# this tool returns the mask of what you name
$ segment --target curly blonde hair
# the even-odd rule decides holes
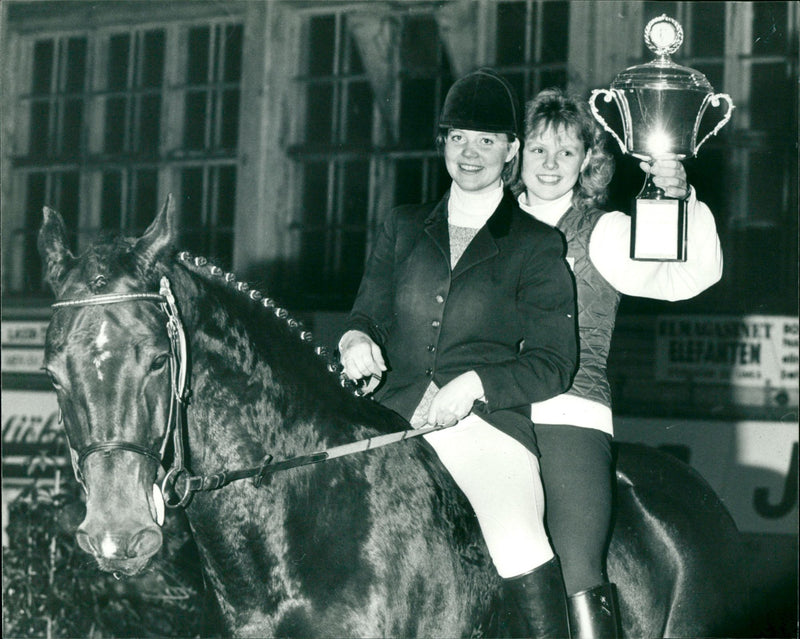
[[[544,89],[533,99],[526,104],[524,124],[524,140],[550,128],[556,130],[563,129],[574,132],[582,142],[587,153],[591,150],[591,157],[580,174],[573,195],[572,203],[575,208],[582,211],[594,208],[604,203],[608,195],[608,187],[614,172],[614,162],[613,157],[606,147],[606,135],[591,113],[588,102],[575,95],[568,94],[558,88]],[[514,191],[519,194],[526,188],[520,179],[514,184]]]

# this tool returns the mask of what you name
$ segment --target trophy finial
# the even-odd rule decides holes
[[[650,20],[647,24],[644,31],[644,37],[647,47],[657,55],[661,57],[665,57],[675,53],[682,44],[684,39],[683,30],[679,23],[665,14]]]

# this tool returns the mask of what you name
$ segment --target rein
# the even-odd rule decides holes
[[[218,473],[200,476],[190,476],[185,478],[185,495],[200,491],[209,491],[219,489],[235,481],[253,477],[253,486],[259,487],[267,475],[284,470],[318,463],[332,459],[389,445],[450,427],[449,425],[438,425],[425,428],[407,430],[376,436],[329,448],[326,450],[294,457],[273,463],[273,455],[267,455],[261,465],[232,471],[222,471]]]
[[[82,466],[87,457],[96,452],[127,450],[154,460],[161,467],[170,436],[173,441],[174,459],[162,482],[161,489],[165,505],[170,508],[186,506],[195,492],[216,490],[241,479],[252,478],[254,487],[260,487],[267,475],[284,470],[318,463],[328,460],[388,445],[451,427],[443,425],[401,431],[372,437],[308,454],[273,462],[273,456],[269,454],[256,466],[204,475],[191,475],[184,465],[183,434],[189,394],[187,382],[187,362],[188,350],[185,332],[168,278],[164,276],[160,281],[160,293],[116,293],[60,301],[50,305],[55,309],[105,305],[125,302],[156,301],[167,316],[166,326],[170,342],[171,399],[169,416],[162,443],[158,453],[136,442],[117,440],[91,443],[78,452],[72,450],[73,469],[78,482],[86,489],[83,477]],[[179,478],[183,484],[183,490],[180,494],[176,488]]]

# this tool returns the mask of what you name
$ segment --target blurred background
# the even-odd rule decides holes
[[[508,78],[525,101],[545,87],[558,86],[587,97],[592,89],[607,88],[621,70],[653,59],[642,38],[647,21],[664,13],[682,24],[685,42],[672,59],[705,74],[716,92],[729,94],[736,107],[731,121],[685,164],[691,182],[715,215],[725,257],[723,280],[693,300],[675,303],[623,298],[608,367],[614,392],[617,438],[660,446],[696,467],[720,494],[745,536],[751,557],[750,587],[764,599],[763,636],[797,636],[798,394],[798,2],[700,2],[516,0],[387,1],[281,0],[224,1],[4,0],[0,5],[2,292],[3,547],[12,547],[10,502],[31,499],[33,489],[59,494],[70,479],[52,391],[39,370],[51,296],[42,281],[36,238],[43,204],[62,212],[76,253],[100,233],[141,234],[169,192],[175,194],[183,248],[216,261],[302,317],[321,345],[333,346],[357,288],[377,228],[393,205],[439,198],[450,183],[433,143],[439,109],[452,80],[480,66],[492,66]],[[617,167],[609,207],[627,212],[644,179],[635,160],[614,149]],[[719,116],[709,108],[699,135],[712,129]]]

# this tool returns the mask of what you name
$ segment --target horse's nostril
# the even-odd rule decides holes
[[[148,557],[153,555],[160,549],[162,542],[162,534],[159,528],[146,528],[141,530],[135,535],[132,538],[129,545],[127,554],[129,558],[138,557]]]
[[[76,533],[76,540],[80,548],[87,553],[91,554],[95,554],[95,551],[91,542],[90,536],[86,532],[82,530],[78,530]]]

